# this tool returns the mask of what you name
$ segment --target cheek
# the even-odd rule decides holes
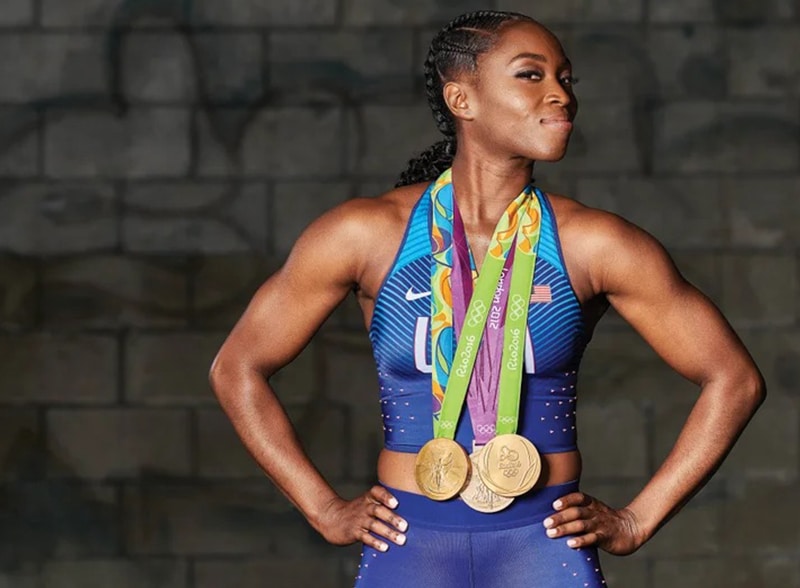
[[[496,97],[496,102],[498,110],[517,120],[522,121],[531,116],[535,107],[535,101],[526,93],[510,91],[502,92]]]
[[[483,113],[486,122],[487,132],[496,137],[502,136],[509,137],[519,136],[527,124],[536,118],[536,109],[530,98],[519,93],[507,92],[498,92],[492,96],[492,100],[485,101]]]

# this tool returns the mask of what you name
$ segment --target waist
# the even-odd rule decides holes
[[[417,454],[383,449],[380,454],[378,461],[378,477],[381,483],[396,489],[415,494],[420,494],[414,475]],[[540,476],[532,492],[545,487],[561,485],[579,480],[582,467],[581,455],[578,450],[564,452],[541,454],[542,462],[542,468]]]
[[[551,503],[567,494],[578,491],[579,483],[574,480],[563,484],[558,484],[536,489],[516,498],[510,506],[496,513],[485,513],[474,510],[461,500],[435,501],[422,495],[402,490],[385,483],[383,484],[399,502],[396,513],[408,521],[409,529],[424,528],[440,531],[474,532],[479,531],[494,531],[521,527],[540,523],[548,516],[555,512]]]

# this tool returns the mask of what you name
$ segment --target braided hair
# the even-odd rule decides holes
[[[424,66],[426,96],[438,129],[445,137],[409,161],[407,168],[401,175],[395,187],[434,180],[452,164],[457,148],[455,121],[444,100],[443,93],[444,83],[462,72],[476,72],[478,56],[490,50],[497,40],[500,29],[508,23],[521,21],[536,22],[532,18],[519,13],[500,11],[476,11],[460,15],[443,27],[432,40]]]

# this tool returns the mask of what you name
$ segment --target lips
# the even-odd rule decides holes
[[[571,130],[573,125],[573,124],[568,118],[559,116],[560,117],[550,117],[541,119],[540,124],[553,128],[564,130]]]

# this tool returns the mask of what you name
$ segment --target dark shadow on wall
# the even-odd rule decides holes
[[[99,488],[77,480],[75,475],[70,473],[65,463],[56,460],[45,452],[41,438],[29,430],[21,430],[13,441],[0,470],[0,568],[8,571],[35,568],[54,558],[89,554],[105,556],[117,555],[121,550],[120,537],[121,530],[117,509],[116,491],[113,487]]]

